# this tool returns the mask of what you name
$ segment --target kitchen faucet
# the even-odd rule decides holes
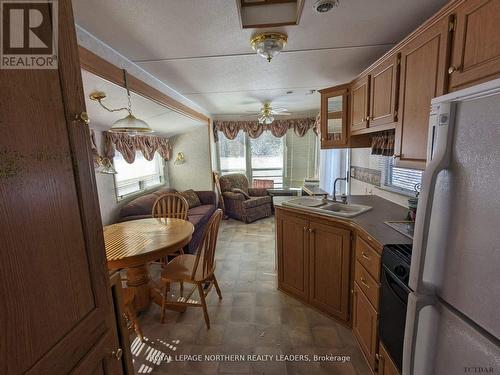
[[[347,184],[348,180],[348,175],[347,173],[346,177],[342,177],[336,178],[334,181],[333,187],[332,200],[335,202],[337,202],[336,195],[336,186],[338,181],[346,181]],[[343,194],[341,196],[342,203],[347,204],[347,195]]]

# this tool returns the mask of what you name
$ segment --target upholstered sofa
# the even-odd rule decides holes
[[[272,216],[272,197],[267,193],[267,189],[263,188],[250,188],[247,177],[242,174],[228,174],[220,177],[219,180],[220,188],[224,202],[225,214],[235,219],[249,223],[265,217]]]
[[[194,254],[202,237],[203,231],[211,216],[216,209],[216,197],[214,191],[195,191],[202,205],[188,209],[188,219],[194,226],[194,231],[192,239],[185,250],[189,253]],[[167,188],[163,188],[156,191],[139,197],[127,203],[120,209],[119,222],[151,217],[152,208],[154,203],[159,196],[167,192],[176,192],[176,189]]]

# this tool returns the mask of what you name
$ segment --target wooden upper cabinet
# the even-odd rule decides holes
[[[347,147],[348,143],[348,138],[347,123],[348,115],[347,104],[348,96],[347,85],[320,90],[321,96],[321,148]]]
[[[308,300],[309,264],[308,259],[309,255],[308,250],[308,221],[291,214],[278,214],[276,218],[277,222],[277,238],[278,260],[278,284],[281,289],[304,300]]]
[[[445,94],[447,61],[449,41],[449,18],[444,18],[424,31],[401,49],[401,67],[398,121],[396,125],[395,144],[395,165],[402,167],[424,169],[426,158],[428,127],[431,98]]]
[[[350,96],[351,100],[350,107],[350,115],[351,123],[350,128],[351,132],[356,132],[354,131],[365,129],[368,127],[369,114],[369,94],[370,76],[364,76],[355,81],[352,85],[350,91]]]
[[[452,60],[448,71],[450,75],[450,88],[459,88],[495,78],[500,76],[500,0],[468,0],[459,6],[456,11],[455,24],[455,32],[453,46]]]
[[[313,305],[345,322],[349,321],[349,305],[350,255],[350,231],[345,229],[335,227],[330,224],[328,225],[317,222],[311,221],[309,225],[310,275],[310,283],[309,302]]]
[[[369,128],[376,128],[382,125],[393,124],[397,119],[397,109],[399,77],[399,63],[400,55],[397,54],[385,60],[370,72],[370,97]],[[383,127],[388,128],[389,126]]]

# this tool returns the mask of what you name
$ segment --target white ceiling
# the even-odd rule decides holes
[[[82,75],[87,111],[89,115],[91,128],[106,130],[110,128],[115,121],[126,116],[128,112],[124,111],[111,113],[102,108],[97,102],[90,100],[89,94],[94,91],[104,91],[107,96],[102,103],[113,109],[127,106],[126,90],[119,86],[103,79],[87,71],[82,70]],[[131,94],[132,112],[138,118],[147,122],[157,135],[170,136],[199,128],[202,129],[206,127],[206,123],[191,119],[132,92]]]
[[[287,34],[290,39],[284,51],[270,63],[255,54],[249,44],[250,37],[260,30],[240,28],[236,0],[105,0],[73,0],[76,22],[89,32],[214,115],[242,114],[259,110],[261,101],[270,100],[276,106],[285,106],[294,114],[307,113],[319,110],[319,94],[305,95],[310,89],[318,89],[349,81],[442,6],[447,0],[340,0],[340,5],[330,13],[319,15],[312,10],[313,0],[306,0],[299,26],[273,28]]]

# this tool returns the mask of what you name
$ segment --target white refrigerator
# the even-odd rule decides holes
[[[413,290],[408,299],[403,355],[403,375],[500,374],[500,79],[492,81],[436,98],[432,101],[429,126],[428,161],[423,177],[422,188],[418,204],[412,255],[409,286]]]

